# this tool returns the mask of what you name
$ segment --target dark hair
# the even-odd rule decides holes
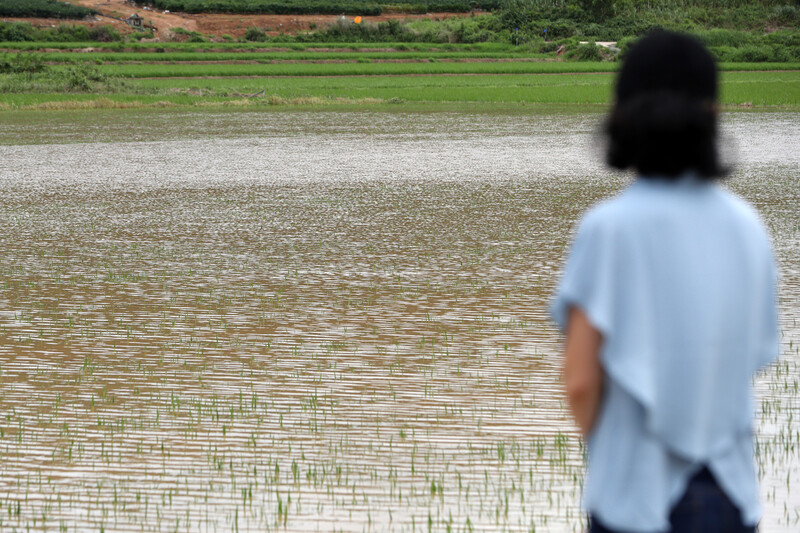
[[[608,143],[607,162],[613,167],[620,169],[634,168],[643,176],[656,176],[674,178],[690,170],[709,180],[723,176],[726,172],[719,163],[716,143],[717,135],[717,70],[713,57],[700,42],[689,36],[665,31],[656,31],[641,39],[628,53],[616,82],[614,106],[606,124]]]

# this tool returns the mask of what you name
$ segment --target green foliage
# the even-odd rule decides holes
[[[267,41],[267,36],[265,32],[255,27],[249,27],[246,32],[244,36],[245,40],[252,42],[263,42]]]
[[[109,26],[102,26],[90,28],[79,25],[60,24],[55,28],[37,28],[27,23],[10,23],[0,22],[0,42],[107,42],[122,41],[122,36],[115,29]]]
[[[753,63],[776,62],[783,63],[800,61],[800,32],[788,30],[779,31],[768,34],[764,34],[734,30],[714,29],[706,31],[698,31],[691,33],[707,46],[716,59],[721,62],[744,63]],[[619,42],[620,57],[623,57],[632,44],[638,39],[628,38]]]
[[[582,37],[586,40],[618,41],[627,37],[638,36],[656,28],[662,28],[692,32],[715,28],[728,30],[761,31],[768,27],[782,27],[795,28],[800,20],[800,3],[794,0],[583,0],[504,0],[495,12],[504,27],[509,30],[519,29],[520,37],[525,40],[545,37],[549,40],[573,37]]]
[[[148,4],[160,9],[193,13],[223,13],[308,14],[343,14],[373,16],[381,14],[386,7],[390,7],[392,11],[410,13],[445,12],[468,12],[474,9],[492,10],[498,7],[500,0],[416,0],[397,3],[386,0],[135,0],[141,4]]]
[[[0,16],[9,17],[31,17],[48,18],[71,19],[81,19],[96,14],[95,10],[82,7],[56,0],[0,0]]]
[[[33,25],[21,23],[4,23],[0,22],[0,41],[9,42],[34,41],[43,39],[36,39],[34,35],[36,31]]]
[[[583,11],[591,16],[595,19],[602,20],[606,19],[614,13],[616,8],[615,4],[622,3],[612,0],[579,0],[578,4],[579,4]]]
[[[47,68],[40,54],[31,53],[17,53],[11,55],[5,54],[0,60],[0,73],[6,74],[10,73],[15,74],[24,74],[29,78],[34,74],[45,71]]]
[[[418,39],[418,34],[411,31],[408,25],[396,20],[391,20],[376,24],[370,23],[354,24],[352,20],[340,20],[323,30],[306,36],[310,40],[320,41],[345,42],[412,42]],[[431,39],[419,39],[428,42],[444,42],[440,39],[433,38]]]
[[[604,59],[604,55],[602,52],[600,47],[593,42],[589,42],[587,43],[579,44],[572,48],[568,49],[565,55],[567,59],[579,61],[600,61]]]
[[[748,45],[739,48],[735,48],[723,46],[719,47],[714,47],[710,49],[718,61],[741,63],[753,63],[776,62],[784,63],[800,61],[800,46],[787,47],[772,45]]]
[[[110,26],[105,25],[91,28],[89,31],[89,40],[99,42],[110,42],[121,41],[123,38],[117,30]],[[147,35],[146,33],[142,33],[143,37]],[[149,32],[149,33],[152,38],[153,33]]]
[[[101,71],[97,66],[85,61],[70,65],[64,68],[56,68],[48,67],[44,62],[40,54],[28,53],[17,53],[0,56],[0,89],[0,93],[16,93],[39,92],[62,93],[104,93],[137,90],[127,85],[122,78],[115,74],[109,74]]]
[[[342,19],[318,31],[285,38],[301,42],[390,43],[413,43],[474,44],[492,41],[497,42],[510,43],[510,33],[501,27],[496,17],[488,16],[453,18],[441,20],[422,19],[411,21],[389,20],[384,22],[355,24],[352,20]]]
[[[778,23],[784,25],[795,25],[800,23],[800,5],[781,5],[775,7],[773,11],[773,20]]]
[[[442,19],[394,20],[376,23],[355,24],[351,17],[342,17],[335,23],[296,34],[267,35],[263,28],[249,28],[243,42],[233,45],[245,50],[266,43],[298,50],[319,43],[346,43],[337,46],[357,47],[365,43],[392,43],[392,48],[421,50],[423,43],[439,52],[458,45],[485,46],[495,45],[519,52],[549,54],[565,51],[564,59],[595,61],[622,58],[636,38],[655,28],[666,28],[696,35],[721,62],[795,62],[800,60],[800,30],[795,22],[800,12],[800,3],[789,4],[790,0],[619,0],[615,1],[563,0],[496,0],[503,3],[495,13]],[[55,29],[41,30],[26,24],[0,24],[0,41],[79,42],[107,42],[106,49],[116,50],[120,45],[135,51],[133,44],[115,44],[122,38],[110,28],[101,29],[62,25]],[[175,28],[176,41],[183,41],[188,50],[225,50],[226,43],[206,43],[207,38],[196,32]],[[616,41],[621,52],[616,56],[606,48],[579,44],[579,42]],[[267,5],[264,0],[226,0],[228,6],[245,1],[260,9]],[[320,2],[324,0],[273,0],[286,2],[283,6],[298,6],[300,2]],[[332,0],[352,2],[364,7],[379,0]],[[204,6],[216,9],[223,0],[203,0]],[[198,2],[202,0],[153,0],[155,4],[164,1]],[[169,50],[180,49],[181,43],[169,43]],[[394,4],[393,8],[402,8],[413,4]],[[64,48],[68,46],[53,44],[46,47]],[[12,48],[28,49],[21,45]]]
[[[128,38],[132,41],[140,41],[144,39],[153,39],[156,35],[151,31],[144,32],[138,31],[129,35]]]
[[[175,27],[171,30],[175,37],[180,38],[177,40],[184,40],[189,43],[204,43],[208,41],[202,33],[195,31],[188,30],[184,28],[180,27]]]

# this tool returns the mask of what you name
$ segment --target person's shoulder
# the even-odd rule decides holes
[[[756,208],[749,202],[722,186],[716,186],[716,193],[722,202],[723,202],[740,229],[757,236],[765,241],[769,241],[769,235],[762,217]]]
[[[719,199],[726,204],[729,209],[736,215],[749,222],[761,225],[761,218],[755,207],[749,202],[726,188],[722,186],[716,185],[715,192]]]
[[[621,224],[628,225],[632,219],[636,217],[637,213],[641,211],[642,204],[637,202],[633,197],[630,187],[621,191],[617,194],[594,205],[583,215],[580,224],[580,229],[596,231],[603,229],[608,230],[612,228],[617,227]]]

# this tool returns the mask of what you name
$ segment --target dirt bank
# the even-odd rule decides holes
[[[181,28],[220,38],[224,35],[229,35],[235,38],[243,37],[248,28],[256,27],[271,35],[285,33],[292,34],[326,26],[335,22],[341,17],[337,15],[262,15],[169,13],[149,8],[142,8],[124,0],[65,0],[70,3],[94,9],[103,15],[87,21],[68,21],[75,24],[98,25],[108,24],[126,33],[132,31],[122,20],[136,13],[157,29],[157,37],[162,40],[171,38],[173,28]],[[364,22],[378,22],[390,20],[423,19],[440,19],[467,15],[463,13],[446,13],[414,14],[388,13],[377,16],[362,16]],[[64,22],[53,19],[26,19],[37,26],[49,26]]]

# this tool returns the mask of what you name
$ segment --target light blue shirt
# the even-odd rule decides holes
[[[657,179],[639,179],[614,198],[591,209],[582,219],[551,310],[554,320],[564,330],[570,306],[578,306],[604,337],[599,356],[606,375],[603,403],[596,423],[588,440],[588,463],[583,506],[609,528],[653,533],[669,529],[668,513],[684,492],[690,477],[705,464],[730,499],[740,508],[745,524],[756,525],[761,514],[753,452],[752,426],[754,409],[750,384],[755,372],[778,357],[779,345],[776,300],[776,273],[769,237],[751,205],[717,185],[686,177],[676,182]]]

